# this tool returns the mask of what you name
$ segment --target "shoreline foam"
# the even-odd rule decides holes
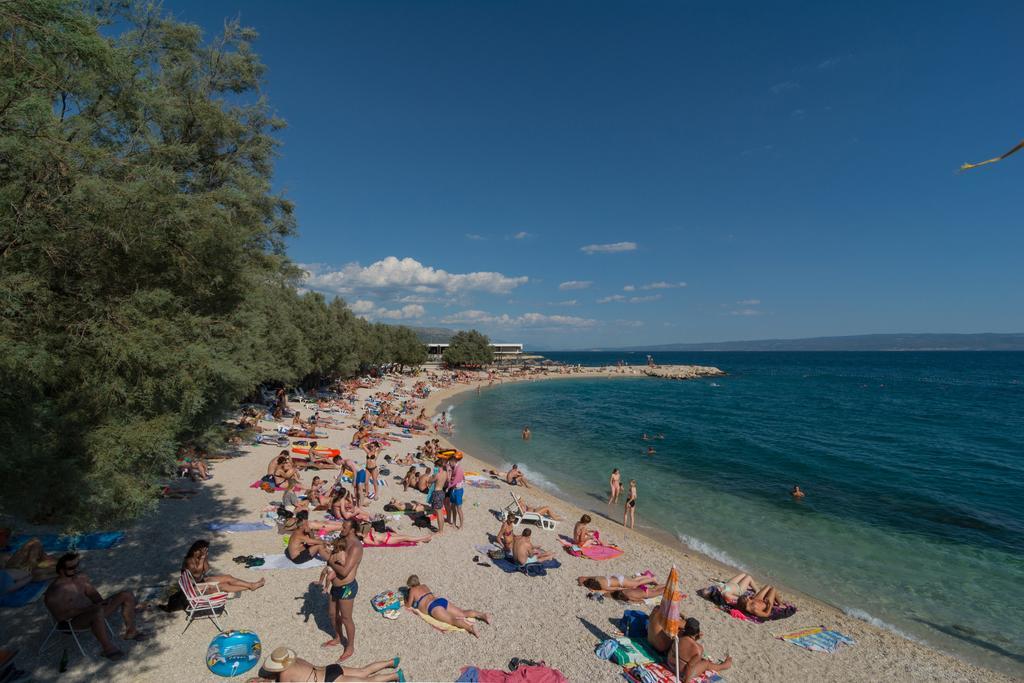
[[[689,557],[691,553],[712,572],[708,575],[718,577],[729,572],[757,572],[701,539],[690,536],[679,530],[672,532],[656,527],[638,525],[635,533],[662,547],[666,553],[679,554]],[[857,607],[848,607],[832,603],[823,598],[804,593],[787,585],[773,581],[788,598],[797,595],[801,605],[812,602],[837,616],[855,619],[866,627],[938,655],[972,667],[983,666],[957,654],[945,651],[880,619]],[[526,378],[505,378],[503,383],[516,384],[531,381],[553,381],[580,378],[615,378],[622,377],[670,379],[695,379],[701,377],[723,376],[728,374],[713,367],[716,373],[679,377],[646,373],[641,366],[628,366],[624,368],[584,368],[584,373],[543,375]],[[619,522],[592,506],[577,500],[572,500],[559,490],[560,495],[546,488],[533,487],[529,491],[542,491],[548,503],[561,503],[592,515],[596,514],[613,525]],[[441,395],[429,397],[425,403],[428,415],[435,415],[435,405],[458,396],[464,396],[455,406],[471,398],[464,395],[480,386],[486,390],[485,380],[441,390]],[[504,463],[466,452],[475,458],[494,467],[504,467]],[[439,436],[448,446],[457,447],[457,423],[455,435],[447,438]],[[981,669],[1000,675],[1013,675],[1013,673],[996,669]],[[430,401],[436,397],[436,404]]]

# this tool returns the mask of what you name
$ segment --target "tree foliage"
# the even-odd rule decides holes
[[[492,362],[494,356],[489,337],[475,330],[457,332],[452,338],[449,345],[443,353],[443,358],[446,364],[451,367],[470,366],[482,366]]]
[[[348,376],[371,362],[414,362],[405,330],[371,324],[354,316],[342,301],[296,290],[302,273],[286,258],[284,240],[296,227],[290,202],[270,188],[277,132],[283,126],[259,91],[264,68],[250,45],[256,34],[233,21],[217,38],[205,43],[198,27],[173,21],[151,5],[117,4],[96,11],[66,0],[22,0],[0,3],[0,259],[0,441],[5,481],[4,509],[35,519],[72,520],[81,527],[133,517],[155,504],[154,482],[170,471],[178,445],[208,433],[231,406],[265,382],[317,384],[324,377]]]

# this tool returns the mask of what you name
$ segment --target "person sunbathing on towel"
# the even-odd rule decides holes
[[[505,472],[501,472],[491,469],[485,469],[482,471],[502,480],[511,485],[520,485],[530,489],[528,482],[523,474],[518,468],[517,464],[513,464],[509,471]]]
[[[372,546],[385,546],[410,543],[421,544],[429,543],[432,539],[432,536],[428,534],[423,536],[410,536],[396,533],[389,530],[382,533],[375,533],[370,523],[365,522],[359,525],[358,534],[365,544]]]
[[[70,621],[75,629],[89,628],[102,646],[102,655],[108,659],[118,659],[124,655],[114,644],[104,618],[117,611],[121,612],[125,627],[124,640],[145,641],[151,636],[138,630],[135,623],[136,598],[132,592],[125,590],[105,599],[94,587],[80,568],[81,559],[77,553],[67,553],[58,559],[56,566],[57,576],[44,593],[44,604],[55,621]]]
[[[624,602],[633,603],[643,603],[649,598],[656,596],[665,591],[665,585],[656,583],[636,588],[625,588],[611,591],[610,594],[613,599]]]
[[[658,584],[657,579],[652,576],[644,575],[628,578],[623,575],[607,575],[605,576],[584,576],[578,577],[577,582],[579,586],[585,587],[594,592],[607,593],[624,590],[642,590],[645,586],[649,592],[651,587]]]
[[[686,619],[679,633],[678,659],[677,661],[675,648],[669,648],[667,655],[667,663],[669,670],[678,675],[680,680],[689,681],[700,677],[707,671],[719,672],[729,669],[732,664],[732,659],[729,655],[721,663],[714,663],[704,657],[703,646],[697,642],[701,637],[700,624],[697,619],[691,617]]]
[[[525,528],[521,535],[514,538],[513,545],[512,557],[515,562],[522,566],[532,563],[543,562],[554,558],[553,553],[544,551],[542,548],[534,546],[531,539],[532,531],[530,528]]]
[[[426,513],[428,510],[428,506],[422,503],[414,502],[400,502],[393,497],[389,502],[384,505],[384,510],[388,512],[417,512]]]
[[[341,488],[331,502],[330,511],[331,515],[340,520],[369,521],[370,515],[367,511],[356,505],[347,489]]]
[[[597,542],[595,537],[596,533],[594,530],[591,530],[587,527],[592,520],[589,515],[584,514],[576,524],[574,528],[573,539],[574,544],[581,548],[586,546],[595,544]]]
[[[491,624],[491,614],[472,610],[463,610],[449,603],[448,599],[435,596],[428,586],[421,584],[418,575],[411,575],[407,581],[408,590],[405,596],[405,605],[437,620],[465,630],[475,637],[479,637],[473,622],[467,620],[471,618]]]
[[[282,683],[317,681],[367,681],[372,682],[405,681],[404,675],[398,667],[401,658],[395,657],[390,660],[375,662],[365,667],[356,667],[335,663],[324,666],[317,666],[299,657],[292,649],[285,647],[278,647],[268,656],[261,669],[274,677],[269,679],[249,679],[257,681],[276,681]],[[395,669],[391,673],[380,673],[386,669]]]
[[[765,585],[752,597],[745,595],[741,595],[736,602],[737,607],[748,614],[757,617],[767,619],[771,617],[774,608],[782,603],[781,595],[774,586]]]
[[[728,580],[724,585],[719,588],[719,593],[723,601],[730,606],[736,606],[740,597],[745,595],[749,589],[756,593],[758,589],[752,577],[747,573],[740,573]]]

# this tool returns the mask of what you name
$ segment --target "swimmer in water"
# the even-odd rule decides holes
[[[802,491],[798,485],[794,485],[791,490],[791,496],[795,499],[799,500],[805,497],[805,493]]]
[[[648,433],[644,432],[641,437],[643,441],[648,441],[649,439]]]
[[[525,441],[529,441],[531,437],[531,433],[529,427],[525,425],[522,431],[522,439]]]
[[[653,455],[657,452],[656,451],[653,446],[649,446],[647,450],[647,455]]]

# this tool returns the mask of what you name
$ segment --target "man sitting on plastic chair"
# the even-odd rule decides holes
[[[129,591],[122,591],[106,599],[95,589],[85,574],[81,573],[80,567],[81,559],[77,553],[66,553],[56,563],[57,577],[48,588],[44,596],[44,603],[60,629],[63,624],[65,631],[90,629],[102,647],[102,655],[109,659],[121,658],[123,654],[113,641],[105,621],[106,617],[120,609],[125,625],[125,640],[143,641],[149,638],[149,634],[141,632],[136,628],[135,619],[136,597]]]

